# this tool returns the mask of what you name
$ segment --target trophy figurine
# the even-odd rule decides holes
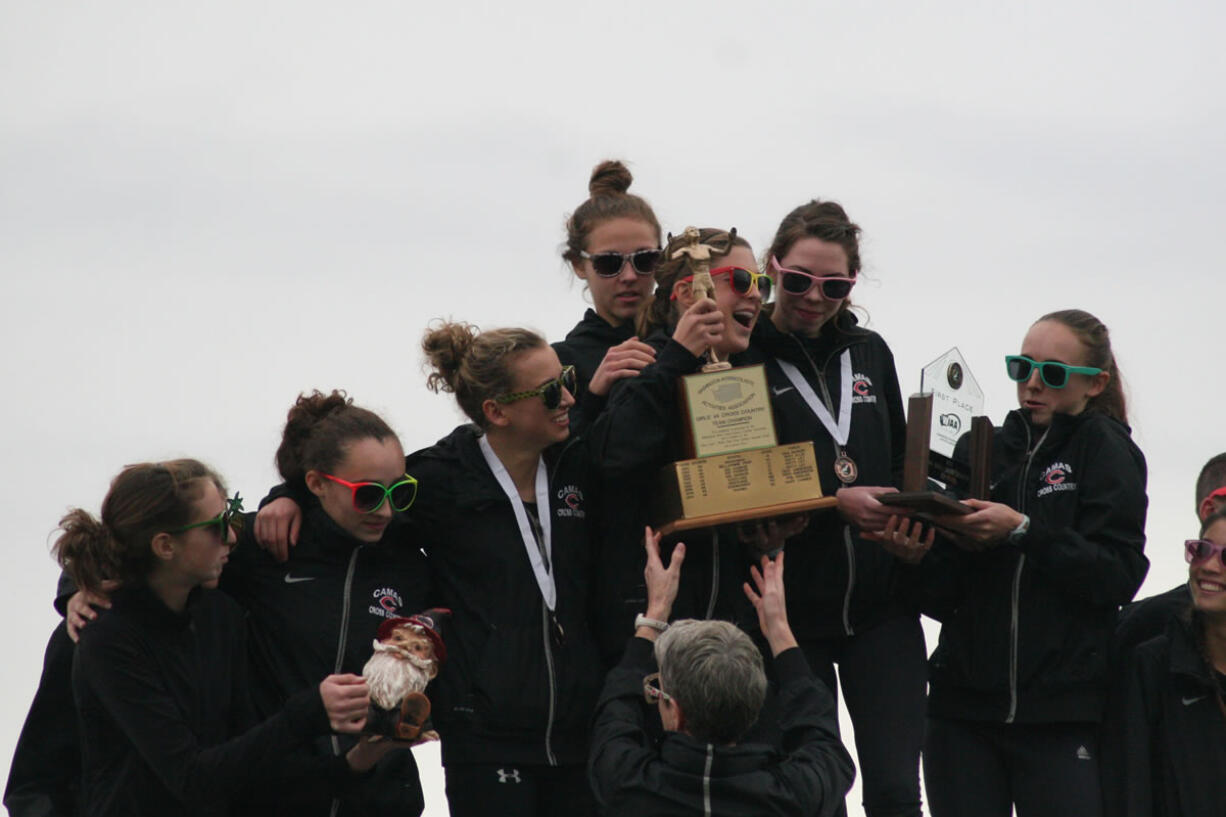
[[[692,274],[692,290],[697,298],[714,298],[714,283],[710,273],[710,262],[712,247],[700,242],[700,232],[698,228],[689,225],[681,235],[687,244],[672,253],[672,258],[687,256],[686,263]],[[703,366],[703,372],[719,371],[731,368],[731,364],[726,361],[720,361],[714,349],[708,349],[708,363]],[[734,227],[730,232],[730,238],[734,239],[737,233]]]

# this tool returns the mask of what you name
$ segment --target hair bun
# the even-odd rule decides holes
[[[427,364],[435,370],[427,377],[427,387],[436,393],[440,391],[455,392],[458,384],[460,369],[465,357],[472,347],[479,332],[478,327],[462,322],[440,322],[427,329],[422,339],[422,348],[427,360]]]
[[[589,184],[589,192],[591,197],[607,196],[625,194],[633,181],[632,175],[626,166],[619,160],[606,160],[597,165],[593,170]]]

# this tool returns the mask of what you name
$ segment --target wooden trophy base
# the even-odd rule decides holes
[[[972,513],[974,509],[967,505],[941,493],[932,491],[905,491],[877,496],[876,499],[882,504],[909,508],[920,514],[927,516],[956,515],[964,515]]]

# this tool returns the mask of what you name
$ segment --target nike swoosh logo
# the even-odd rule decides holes
[[[777,396],[786,392],[793,390],[793,387],[789,386],[780,388],[776,387],[772,387],[773,394]]]
[[[316,577],[295,577],[290,574],[286,574],[284,577],[284,583],[290,584],[311,581],[315,580]]]
[[[1186,706],[1191,705],[1208,697],[1209,696],[1203,695],[1202,696],[1190,698],[1184,697],[1181,699],[1183,704]]]

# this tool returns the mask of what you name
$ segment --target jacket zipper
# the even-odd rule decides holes
[[[552,730],[556,715],[557,684],[555,666],[551,643],[552,636],[547,605],[542,601],[542,631],[549,683],[549,705],[545,733],[545,752],[548,765],[555,767],[559,765],[552,748]],[[575,438],[571,438],[563,447],[551,468],[547,468],[547,480],[552,486],[553,478],[564,456],[575,442]],[[551,552],[550,559],[554,569],[556,570],[556,559]],[[552,513],[552,507],[546,507],[544,513]]]
[[[856,577],[854,544],[850,532],[850,525],[844,524],[843,529],[846,554],[848,566],[848,577],[843,599],[842,616],[845,635],[850,636],[855,634],[850,622],[850,606]],[[815,363],[799,340],[792,336],[802,354],[809,363],[814,372],[826,406],[833,411],[833,401],[825,379],[825,363],[820,367]],[[849,348],[850,344],[846,347],[837,348],[828,356],[826,363],[845,348]]]
[[[843,604],[843,624],[847,636],[855,635],[850,621],[850,606],[856,575],[854,547],[849,525],[843,525],[843,531],[848,563],[848,582]]]
[[[711,539],[712,545],[712,568],[711,585],[708,604],[705,617],[708,620],[713,618],[718,595],[720,564],[718,533],[713,530]]]
[[[1018,699],[1019,640],[1020,600],[1020,585],[1026,554],[1022,553],[1019,557],[1013,580],[1011,603],[1010,648],[1010,704],[1005,723],[1013,723],[1016,715]],[[1050,425],[1028,453],[1018,486],[1017,506],[1020,513],[1025,513],[1026,491],[1029,470],[1034,458],[1050,430]],[[1026,425],[1027,447],[1030,443],[1030,426]]]
[[[545,752],[548,765],[557,767],[558,763],[552,749],[551,738],[555,715],[556,699],[556,685],[554,659],[552,654],[550,624],[547,606],[542,601],[542,631],[549,683],[549,707],[545,733]]]
[[[340,673],[347,644],[347,633],[349,624],[351,607],[352,583],[356,568],[356,563],[359,553],[364,546],[356,547],[350,557],[344,586],[342,614],[335,661],[334,666],[334,673]],[[334,734],[331,738],[333,752],[335,756],[341,756],[341,749],[338,736]],[[339,809],[340,798],[333,798],[329,817],[336,817]]]

